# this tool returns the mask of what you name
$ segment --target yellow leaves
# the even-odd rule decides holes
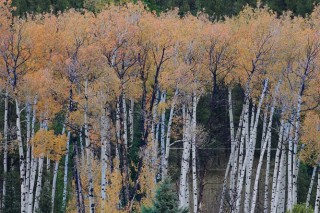
[[[312,111],[307,113],[303,123],[301,140],[304,145],[304,147],[301,152],[300,156],[303,161],[310,165],[315,165],[319,163],[320,161],[320,117],[319,113]]]
[[[39,157],[41,157],[46,156],[55,161],[60,160],[61,156],[65,153],[66,144],[67,140],[67,136],[65,135],[61,135],[55,136],[53,130],[49,130],[49,131],[41,129],[35,134],[35,135],[33,139],[31,141],[32,146],[33,144],[34,152],[34,156]]]

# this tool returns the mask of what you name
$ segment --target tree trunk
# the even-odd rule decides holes
[[[101,205],[101,211],[105,213],[105,204],[107,197],[106,191],[107,181],[107,174],[108,166],[110,167],[112,166],[108,165],[110,162],[110,141],[109,130],[110,132],[110,127],[108,115],[102,115],[101,118],[101,167],[101,200],[102,198]]]
[[[93,154],[91,151],[91,144],[89,136],[88,121],[88,80],[86,80],[85,85],[85,103],[84,122],[84,130],[86,146],[87,167],[87,172],[89,185],[88,187],[89,205],[90,213],[94,213],[95,212],[94,193],[93,179],[92,172],[92,162]]]
[[[317,186],[316,199],[315,204],[314,213],[319,213],[320,199],[320,172],[319,172],[320,170],[318,170],[318,181]]]
[[[198,103],[197,97],[195,92],[193,93],[192,104],[192,114],[191,125],[192,131],[191,129],[192,135],[191,145],[192,153],[192,176],[193,182],[192,180],[193,186],[193,212],[196,213],[198,212],[198,195],[197,176],[197,171],[196,166],[197,168],[196,162],[197,158],[196,160],[196,119],[197,101]]]
[[[166,142],[165,141],[166,145],[165,155],[164,166],[163,177],[166,177],[168,172],[169,160],[170,147],[171,129],[173,117],[176,101],[178,93],[178,89],[176,87],[176,90],[174,96],[173,96],[171,105],[169,118],[167,127]]]
[[[313,168],[313,171],[309,187],[307,197],[306,204],[306,208],[310,207],[309,206],[311,194],[313,187],[316,174],[317,170],[317,166],[316,164]]]
[[[51,201],[51,213],[55,212],[54,211],[55,197],[56,188],[57,178],[59,164],[59,160],[56,160],[54,165],[53,178],[52,186]],[[63,127],[61,135],[64,135],[65,134],[66,124],[63,124]]]
[[[191,143],[190,132],[190,116],[187,109],[186,110],[186,106],[184,106],[183,109],[183,114],[184,122],[183,129],[184,127],[183,136],[183,151],[181,161],[180,185],[179,188],[179,206],[182,208],[189,208],[188,204],[189,198],[187,191],[188,187],[188,177],[187,175],[189,170],[190,154]]]
[[[6,182],[8,166],[8,127],[8,99],[9,99],[7,90],[6,90],[4,103],[5,101],[4,122],[3,143],[4,143],[3,150],[3,184],[2,191],[3,189],[2,198],[2,209],[4,206],[4,202],[6,194]]]
[[[284,125],[284,121],[285,120],[281,119],[279,132],[279,136],[277,148],[275,158],[275,162],[273,174],[272,183],[271,201],[271,212],[275,211],[274,210],[274,208],[273,203],[275,202],[275,198],[276,190],[277,186],[278,178],[280,178],[278,175],[280,158],[281,148],[282,150],[283,137]]]
[[[161,121],[160,136],[161,156],[161,169],[162,173],[161,177],[163,181],[165,176],[165,174],[164,176],[165,166],[165,154],[166,149],[165,142],[165,119],[165,109],[161,109]],[[161,99],[160,103],[165,104],[166,100],[166,91],[163,91],[161,94]]]
[[[17,133],[17,137],[19,149],[19,159],[20,171],[21,189],[21,212],[26,212],[26,193],[25,182],[25,159],[24,155],[22,138],[21,133],[21,120],[20,118],[21,114],[20,107],[19,103],[17,99],[15,99],[16,105],[16,117],[17,115],[16,121]]]
[[[44,161],[44,157],[40,157],[39,160],[39,168],[37,181],[35,197],[34,208],[33,212],[38,212],[39,210],[40,194],[41,194],[42,186],[43,167]]]
[[[69,153],[69,149],[70,137],[70,133],[68,130],[68,138],[66,146],[65,161],[64,171],[63,186],[63,193],[62,208],[62,212],[65,212],[66,208],[67,191],[68,175],[68,169]]]

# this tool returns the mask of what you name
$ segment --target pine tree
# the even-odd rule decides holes
[[[177,196],[173,188],[171,181],[168,178],[163,181],[159,187],[156,192],[155,198],[151,207],[142,206],[142,213],[164,213],[162,212],[169,213],[186,213],[189,211],[186,209],[182,209],[178,207],[178,201]]]

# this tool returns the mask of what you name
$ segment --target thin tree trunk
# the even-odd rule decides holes
[[[183,141],[183,151],[181,161],[181,172],[180,176],[179,197],[179,206],[182,208],[188,208],[188,196],[189,198],[187,191],[188,180],[187,176],[189,169],[190,163],[189,165],[190,159],[190,150],[191,146],[190,129],[190,116],[187,109],[186,110],[186,106],[184,106],[183,109],[184,126]]]
[[[314,213],[319,213],[320,199],[320,172],[319,172],[320,170],[318,170],[318,181],[317,186],[316,199],[315,204]]]
[[[105,204],[107,197],[106,191],[107,181],[107,173],[110,154],[108,147],[110,145],[109,139],[110,141],[109,131],[110,127],[108,115],[105,115],[101,116],[101,145],[101,194],[101,200],[102,198],[101,205],[101,211],[105,213]]]
[[[65,212],[66,207],[67,191],[68,175],[68,169],[69,153],[69,149],[70,137],[70,133],[68,130],[68,138],[66,146],[65,161],[64,171],[63,186],[63,191],[62,208],[62,212]]]
[[[16,105],[16,117],[17,115],[16,121],[17,133],[17,137],[19,149],[19,159],[20,171],[21,189],[21,212],[26,212],[26,194],[25,181],[25,159],[24,155],[22,138],[21,133],[21,120],[20,118],[21,114],[20,107],[19,103],[17,99],[15,99]]]
[[[39,211],[40,196],[42,188],[42,181],[43,171],[44,157],[40,157],[39,160],[39,169],[37,181],[35,197],[34,208],[33,213],[34,211],[34,213]]]
[[[316,164],[313,168],[313,171],[309,187],[307,197],[306,204],[306,208],[310,207],[309,206],[311,195],[311,194],[313,187],[316,174],[317,170],[317,166]]]
[[[4,141],[3,152],[3,171],[4,175],[3,180],[3,184],[2,191],[3,189],[2,198],[2,208],[4,207],[4,203],[6,194],[6,184],[8,165],[8,98],[9,100],[7,89],[5,95],[5,101],[4,99],[5,104],[4,119],[4,132],[3,137]]]
[[[261,169],[263,161],[264,153],[267,147],[268,143],[271,143],[271,130],[274,112],[275,111],[276,99],[277,98],[275,98],[278,93],[280,82],[279,82],[275,89],[274,95],[270,112],[270,115],[268,124],[267,131],[265,139],[263,148],[260,155],[258,166],[256,171],[256,175],[254,185],[252,198],[251,203],[252,201],[251,209],[251,213],[254,213],[255,209],[257,196],[258,190],[258,186]],[[256,137],[257,133],[255,132],[254,134],[254,140],[256,140]],[[258,125],[258,119],[256,119],[257,124],[256,122],[255,125],[256,125]],[[257,114],[257,117],[259,117],[259,114]],[[256,126],[255,126],[255,130],[256,132]],[[271,145],[272,144],[268,145],[271,146]],[[267,82],[265,85],[266,86]]]
[[[160,137],[160,142],[161,150],[160,151],[161,155],[161,166],[162,176],[161,174],[162,180],[164,179],[165,161],[165,153],[166,149],[165,142],[165,109],[162,109],[161,114],[161,120]],[[159,101],[163,104],[165,104],[166,100],[166,91],[163,91],[161,94],[161,101]]]
[[[274,210],[274,208],[273,204],[275,201],[275,197],[277,185],[278,179],[279,178],[278,173],[279,168],[280,156],[281,151],[282,147],[283,140],[284,122],[284,121],[285,120],[281,119],[279,132],[279,136],[277,148],[275,158],[275,162],[273,174],[272,183],[271,201],[271,212],[275,211]]]
[[[51,199],[51,213],[55,212],[54,211],[55,197],[56,188],[57,178],[59,164],[59,160],[56,160],[54,165],[53,178],[52,186]],[[65,133],[65,131],[66,127],[64,123],[63,126],[63,127],[61,135],[64,135]]]
[[[198,194],[197,177],[196,152],[196,119],[197,101],[198,103],[196,93],[194,92],[192,100],[192,117],[191,121],[192,135],[191,145],[192,155],[192,176],[193,182],[192,180],[193,186],[193,212],[196,213],[198,212]]]
[[[30,213],[32,213],[33,209],[33,208],[34,188],[35,184],[37,168],[38,164],[38,158],[34,157],[33,152],[33,147],[31,147],[31,164],[30,181],[29,188],[27,188],[28,192],[27,208],[27,212]],[[31,138],[33,138],[35,134],[35,127],[36,117],[36,113],[37,95],[34,100],[32,117],[31,130]]]
[[[134,135],[134,125],[133,127],[134,121],[134,100],[132,97],[130,100],[129,116],[129,125],[130,137],[130,141],[131,145],[133,143]]]
[[[168,172],[169,160],[170,147],[171,129],[173,117],[175,107],[176,103],[176,101],[178,93],[178,89],[176,87],[176,90],[174,96],[173,96],[171,105],[169,118],[167,127],[166,142],[165,156],[164,165],[163,177],[166,177]]]
[[[86,80],[85,85],[85,103],[84,122],[84,128],[86,147],[87,167],[87,172],[89,185],[88,187],[89,205],[90,213],[94,213],[95,212],[94,193],[93,179],[92,172],[92,162],[93,154],[91,151],[91,144],[89,136],[88,121],[88,117],[87,119],[88,113],[88,80]]]

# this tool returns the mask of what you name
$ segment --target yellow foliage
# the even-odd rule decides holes
[[[314,112],[308,112],[305,118],[303,123],[301,140],[305,147],[304,147],[300,153],[300,156],[303,161],[308,164],[312,166],[317,165],[320,161],[320,116],[318,113]]]

